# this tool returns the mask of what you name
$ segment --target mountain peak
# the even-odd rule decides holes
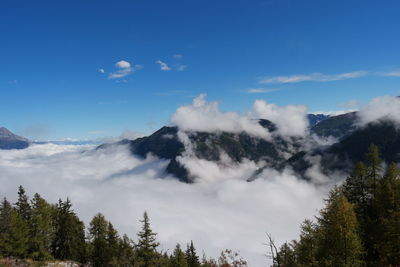
[[[23,149],[29,146],[29,140],[23,137],[17,135],[13,133],[6,128],[4,127],[0,127],[0,149]]]

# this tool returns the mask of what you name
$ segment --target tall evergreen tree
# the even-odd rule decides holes
[[[68,198],[65,202],[60,200],[56,206],[55,219],[55,235],[52,244],[52,252],[54,257],[61,260],[74,260],[83,263],[86,261],[86,254],[87,254],[84,228],[84,224],[79,219],[76,215],[71,208],[73,206]]]
[[[90,253],[90,259],[91,265],[95,267],[108,266],[111,260],[110,254],[109,253],[107,241],[108,223],[102,214],[98,213],[98,214],[94,216],[90,223],[89,228]]]
[[[156,236],[157,234],[153,232],[150,226],[150,221],[147,212],[144,212],[142,223],[142,227],[141,231],[137,234],[138,236],[137,251],[139,266],[148,267],[152,267],[156,265],[158,258],[157,248],[159,244],[156,240]]]
[[[29,253],[29,229],[27,224],[24,219],[16,209],[12,209],[10,215],[10,229],[9,236],[10,254],[15,257],[23,259],[28,257]]]
[[[12,256],[12,247],[10,243],[11,239],[11,214],[13,209],[11,205],[5,197],[1,203],[0,210],[0,257],[7,257]]]
[[[117,230],[114,228],[111,222],[108,222],[107,230],[107,234],[106,238],[109,258],[110,265],[117,266],[119,261],[118,256],[119,242],[119,238]]]
[[[199,267],[200,265],[199,257],[198,256],[196,252],[196,250],[193,244],[193,241],[191,241],[190,244],[187,245],[186,256],[187,262],[189,267]]]
[[[297,261],[299,266],[305,266],[303,267],[309,266],[311,267],[318,266],[316,259],[317,246],[316,225],[310,220],[306,220],[302,223],[301,227],[300,240],[296,245],[295,250],[297,257]]]
[[[29,199],[24,188],[20,185],[18,191],[18,199],[16,203],[15,202],[17,212],[19,213],[23,220],[24,219],[27,223],[30,219],[31,215],[31,207],[29,203]]]
[[[30,228],[30,253],[32,258],[36,260],[43,260],[51,258],[51,244],[54,237],[53,219],[54,207],[52,206],[38,194],[36,193],[31,201],[31,219],[29,224]]]
[[[12,207],[5,197],[1,204],[0,211],[0,255],[5,257],[9,257],[26,258],[29,252],[29,229],[27,223],[20,213],[16,208]]]
[[[318,231],[318,246],[317,259],[319,263],[319,266],[353,266],[351,267],[361,266],[362,262],[361,259],[363,252],[361,241],[358,232],[359,231],[357,219],[353,208],[351,204],[338,188],[332,190],[328,199],[326,207],[320,212],[320,217],[318,217],[319,228]]]
[[[377,212],[378,210],[377,223],[375,231],[377,233],[376,244],[376,249],[379,253],[379,265],[386,266],[400,266],[400,197],[400,181],[399,177],[400,173],[396,164],[392,163],[388,167],[384,176],[380,181],[375,200]]]

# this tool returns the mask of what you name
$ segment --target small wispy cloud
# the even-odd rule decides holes
[[[98,70],[100,73],[105,73],[105,70],[101,68]]]
[[[183,55],[181,54],[175,54],[174,53],[173,58],[178,59],[182,59],[183,57]]]
[[[362,77],[367,75],[370,73],[367,71],[355,71],[351,72],[336,74],[332,74],[314,73],[306,75],[302,74],[298,75],[282,76],[264,77],[258,82],[262,84],[275,83],[297,83],[307,81],[325,82],[343,80]]]
[[[281,90],[280,89],[274,88],[249,88],[243,91],[249,94],[258,94],[269,93],[277,91]]]
[[[111,79],[117,79],[125,77],[131,74],[137,70],[142,69],[143,69],[143,66],[139,64],[132,66],[130,62],[123,60],[116,62],[115,64],[115,68],[116,66],[117,70],[109,74],[108,78]],[[98,70],[102,73],[104,73],[104,69],[102,69]]]
[[[158,61],[154,62],[160,65],[160,69],[164,71],[169,71],[172,69],[167,65],[168,64],[160,60],[156,60]]]
[[[185,65],[177,65],[176,68],[177,71],[183,71],[189,66]]]
[[[400,77],[400,71],[393,71],[385,73],[384,72],[383,76],[396,77]]]

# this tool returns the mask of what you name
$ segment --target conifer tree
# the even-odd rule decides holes
[[[353,208],[351,204],[338,188],[334,188],[331,192],[327,201],[327,205],[320,213],[320,217],[318,217],[319,228],[318,229],[318,246],[317,259],[319,263],[319,266],[361,266],[362,262],[361,259],[363,252],[361,241],[358,234],[358,222]]]
[[[388,167],[385,174],[381,180],[378,187],[375,201],[378,214],[378,221],[375,232],[377,233],[376,246],[379,253],[379,265],[392,266],[400,266],[400,188],[400,181],[399,177],[400,173],[396,164],[392,163]]]
[[[170,258],[170,262],[169,266],[172,267],[187,267],[191,265],[188,265],[187,257],[186,257],[179,244],[177,244],[175,248],[173,253]]]
[[[108,223],[102,214],[98,213],[98,214],[94,216],[90,223],[89,228],[90,253],[90,261],[92,266],[97,267],[103,266],[109,263],[111,259],[108,248],[107,240],[108,228]]]
[[[1,203],[0,210],[0,257],[7,257],[12,256],[12,247],[10,243],[11,239],[11,217],[12,209],[13,209],[11,205],[5,197]]]
[[[54,207],[52,206],[38,194],[36,193],[31,201],[31,219],[29,224],[30,226],[30,252],[32,258],[36,260],[45,260],[51,258],[51,243],[54,237],[53,220]]]
[[[368,197],[369,193],[369,183],[367,173],[367,166],[362,162],[358,162],[354,167],[352,172],[349,177],[347,177],[343,185],[343,191],[348,200],[355,205],[355,208],[361,209],[367,202]]]
[[[107,246],[108,251],[107,252],[110,264],[111,265],[116,266],[118,263],[118,256],[119,242],[119,238],[117,230],[114,228],[111,222],[108,222],[107,229],[107,234],[106,238]]]
[[[79,219],[76,215],[71,208],[73,206],[68,198],[65,202],[60,200],[56,206],[55,219],[55,235],[52,244],[52,252],[54,257],[61,260],[74,260],[83,263],[86,261],[86,256],[87,252],[85,239],[84,224]]]
[[[317,243],[316,230],[317,232],[316,225],[310,220],[306,220],[302,223],[301,227],[300,240],[296,245],[295,250],[297,257],[297,261],[299,266],[308,266],[313,267],[318,265],[316,261]]]
[[[296,244],[295,242],[288,244],[286,241],[280,248],[278,253],[277,253],[275,261],[273,265],[275,267],[296,267],[298,266],[296,260],[295,248]]]
[[[24,188],[20,185],[18,191],[18,201],[15,203],[17,212],[19,213],[23,220],[24,219],[27,223],[30,219],[31,215],[31,207],[29,203],[29,199]]]
[[[23,259],[28,257],[29,253],[29,229],[25,220],[16,209],[12,209],[10,215],[10,225],[9,240],[10,249],[9,253],[14,257]]]
[[[144,211],[143,220],[141,220],[142,225],[142,229],[138,234],[137,253],[140,266],[147,267],[151,267],[156,265],[158,258],[157,248],[159,244],[156,240],[156,236],[157,234],[153,232],[150,226],[150,221],[146,211],[145,213]]]
[[[118,262],[120,267],[133,267],[135,263],[135,255],[133,243],[126,234],[119,240],[118,247]]]
[[[196,252],[196,250],[193,244],[193,240],[192,242],[191,240],[190,245],[188,243],[186,253],[186,257],[188,264],[189,267],[199,267],[200,265],[199,257],[198,256]]]

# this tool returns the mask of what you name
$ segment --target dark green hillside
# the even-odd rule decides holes
[[[356,129],[356,125],[355,125],[357,118],[357,112],[352,112],[348,113],[342,115],[334,116],[328,118],[320,122],[311,128],[311,131],[319,136],[324,137],[332,136],[338,138],[344,137]]]
[[[285,162],[282,152],[293,154],[293,149],[295,152],[301,147],[294,138],[290,142],[279,137],[274,137],[274,141],[269,141],[243,133],[232,133],[222,132],[216,133],[196,132],[192,132],[187,134],[193,146],[193,153],[198,158],[216,162],[220,162],[222,153],[226,154],[229,158],[238,163],[245,159],[249,159],[257,162],[263,160],[271,167],[276,167]],[[128,144],[132,153],[141,157],[145,157],[150,153],[160,158],[171,160],[166,170],[168,173],[172,174],[182,181],[187,182],[192,182],[195,177],[190,177],[188,171],[177,161],[177,157],[182,155],[186,152],[184,144],[179,140],[177,127],[164,127],[152,134],[152,135],[134,140],[123,140],[118,144]],[[276,131],[276,126],[271,122],[267,120],[259,120],[259,124],[271,132]],[[97,148],[105,148],[111,144],[104,144]]]
[[[296,172],[303,174],[311,164],[307,159],[308,156],[321,156],[321,164],[324,172],[328,174],[333,171],[339,170],[342,171],[350,171],[352,165],[359,161],[364,160],[364,156],[370,144],[374,144],[379,148],[383,161],[400,163],[400,131],[392,121],[378,121],[369,124],[364,127],[356,129],[351,133],[344,137],[338,142],[327,148],[319,148],[312,151],[304,151],[297,154],[288,160],[288,164],[292,166]]]

